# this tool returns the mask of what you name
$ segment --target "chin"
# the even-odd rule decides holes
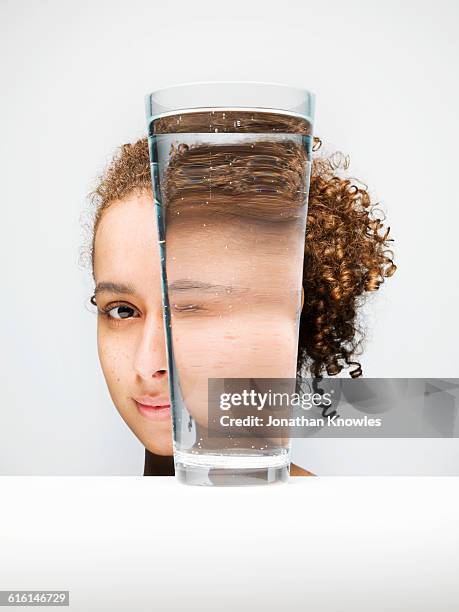
[[[168,444],[167,443],[163,444],[158,444],[158,442],[151,443],[147,442],[148,443],[143,443],[146,449],[147,450],[154,454],[164,456],[173,456],[173,449],[172,442]]]
[[[172,430],[169,427],[168,430],[155,432],[155,433],[148,436],[138,436],[140,441],[147,450],[154,454],[164,456],[173,456]]]
[[[127,415],[120,412],[123,419],[129,428],[136,437],[147,450],[156,455],[169,456],[173,456],[172,428],[172,424],[168,422],[163,422],[155,424],[145,423],[137,417],[133,417],[132,414]]]

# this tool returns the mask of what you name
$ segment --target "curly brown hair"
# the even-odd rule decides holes
[[[365,293],[377,291],[385,278],[393,275],[397,267],[393,261],[393,252],[388,249],[390,227],[385,228],[381,219],[376,216],[377,204],[372,202],[367,186],[355,179],[339,176],[339,170],[348,168],[350,159],[339,152],[326,156],[316,155],[323,142],[315,135],[310,151],[305,154],[311,157],[311,163],[303,271],[304,305],[300,317],[297,371],[309,370],[312,376],[320,378],[325,370],[330,377],[337,374],[346,366],[357,366],[349,372],[353,378],[363,375],[361,365],[354,357],[361,352],[364,334],[357,321],[357,313]],[[230,183],[233,193],[243,193],[245,203],[257,174],[254,157],[238,145],[237,149],[221,149],[221,164],[216,156],[212,157],[212,179],[205,175],[209,168],[200,163],[210,148],[181,145],[172,151],[164,190],[171,207],[182,199],[184,194],[201,196],[207,180],[212,187],[213,205],[218,208],[224,205],[217,195],[227,195]],[[96,231],[104,212],[112,202],[121,200],[134,192],[152,191],[148,140],[146,137],[121,147],[91,193],[94,211],[91,233],[90,260],[94,271],[94,247]],[[274,205],[282,199],[284,213],[287,200],[295,203],[294,193],[298,193],[299,184],[297,177],[304,173],[305,151],[286,143],[277,143],[277,150],[270,150],[271,143],[259,141],[265,150],[257,150],[258,159],[266,159],[266,154],[270,154],[269,181],[279,180],[271,201],[274,210],[281,210]],[[234,166],[229,174],[228,153],[239,162],[239,170]],[[161,133],[180,131],[166,126]],[[266,173],[258,172],[261,185]],[[280,160],[277,176],[274,160]],[[283,124],[278,131],[287,132],[288,128]],[[194,175],[186,174],[187,163]],[[262,125],[259,131],[266,131]]]

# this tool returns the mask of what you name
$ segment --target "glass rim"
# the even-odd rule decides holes
[[[264,85],[286,89],[298,92],[307,93],[312,96],[316,97],[315,93],[306,87],[301,87],[284,83],[264,81],[238,80],[212,80],[208,81],[193,81],[178,83],[174,85],[163,87],[154,90],[144,95],[148,97],[154,94],[182,87],[198,85],[217,85],[221,84],[248,85]]]
[[[166,115],[195,110],[206,111],[210,110],[231,108],[239,110],[251,109],[266,110],[283,114],[291,114],[313,120],[315,109],[316,94],[309,89],[285,83],[262,81],[240,80],[208,80],[206,81],[193,81],[178,83],[151,91],[144,96],[146,114],[148,120],[153,120]],[[234,92],[229,88],[234,85]],[[209,96],[208,100],[206,94],[206,88]],[[266,98],[266,104],[261,101]],[[174,103],[174,96],[178,97]]]

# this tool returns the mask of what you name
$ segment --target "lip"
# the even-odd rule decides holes
[[[133,398],[133,399],[140,414],[146,418],[153,421],[163,421],[171,419],[171,407],[169,401],[164,398],[155,398],[148,396],[141,396],[143,397]]]

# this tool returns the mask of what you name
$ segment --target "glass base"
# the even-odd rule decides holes
[[[175,457],[175,475],[179,482],[190,485],[209,486],[248,486],[272,484],[276,484],[288,482],[290,473],[289,452],[280,457],[241,457],[215,456],[203,455],[197,460],[189,454],[178,452]],[[247,462],[246,466],[240,465]]]
[[[289,481],[289,466],[252,469],[239,469],[239,470],[215,468],[199,468],[195,466],[187,466],[179,463],[174,471],[179,482],[189,485],[214,486],[247,486],[273,484],[277,484]]]

